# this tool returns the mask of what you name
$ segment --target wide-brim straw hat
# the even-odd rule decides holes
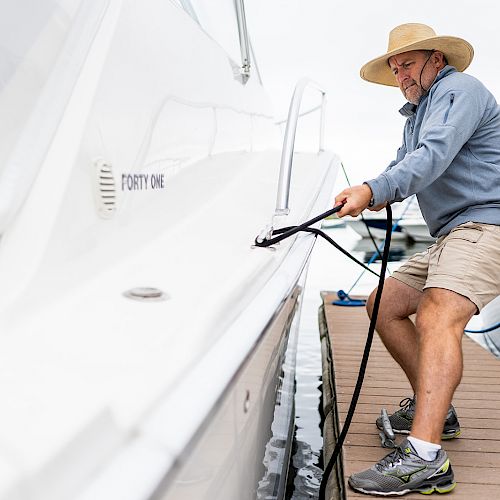
[[[434,30],[425,24],[415,23],[408,23],[396,27],[390,32],[387,53],[370,61],[363,66],[360,71],[361,78],[370,82],[391,86],[398,86],[397,82],[388,63],[390,57],[406,52],[416,50],[439,50],[446,56],[448,63],[453,66],[459,71],[464,71],[472,61],[474,53],[472,45],[463,39],[451,36],[437,36]]]

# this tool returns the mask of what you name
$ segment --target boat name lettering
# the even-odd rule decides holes
[[[147,190],[150,189],[156,190],[165,188],[165,184],[164,173],[152,174],[128,174],[122,173],[122,179],[121,186],[123,191]]]

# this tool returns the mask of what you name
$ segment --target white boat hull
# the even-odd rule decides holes
[[[193,445],[187,450],[171,472],[162,492],[162,485],[155,495],[163,500],[202,499],[228,499],[283,498],[286,485],[286,469],[291,449],[291,435],[294,423],[294,413],[293,409],[295,358],[297,335],[300,286],[288,298],[279,311],[229,385],[214,409],[214,413],[206,419]]]
[[[158,491],[166,498],[254,498],[266,477],[263,464],[277,395],[287,400],[286,433],[291,421],[290,391],[278,392],[286,343],[293,347],[299,300],[293,295],[302,282],[315,237],[304,233],[281,243],[274,250],[251,247],[274,213],[282,143],[266,94],[256,73],[245,81],[230,55],[176,3],[159,0],[104,0],[98,6],[84,1],[67,37],[56,37],[63,47],[56,77],[49,79],[34,113],[36,127],[19,125],[19,144],[38,144],[32,151],[15,151],[5,170],[0,170],[0,190],[13,196],[0,198],[0,398],[2,402],[0,500],[145,500]],[[290,212],[282,224],[295,225],[329,208],[339,160],[329,152],[303,154],[295,151],[290,192]],[[32,20],[47,30],[61,23],[59,8],[75,2],[36,1],[43,14]],[[77,67],[69,63],[68,53],[79,55]],[[234,16],[233,2],[221,6]],[[145,288],[156,292],[149,298],[141,296]],[[10,96],[0,93],[0,106]],[[281,472],[277,490],[283,490]]]

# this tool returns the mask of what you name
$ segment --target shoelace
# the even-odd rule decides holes
[[[401,408],[402,409],[398,411],[408,411],[411,407],[415,405],[415,403],[414,398],[407,397],[400,401],[399,405]]]
[[[389,466],[391,467],[395,465],[401,464],[406,455],[402,448],[399,445],[394,451],[390,453],[378,462],[375,466],[380,472],[386,467]]]

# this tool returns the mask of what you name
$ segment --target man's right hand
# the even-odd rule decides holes
[[[343,217],[347,215],[356,216],[360,214],[363,210],[367,208],[372,196],[372,192],[370,188],[367,184],[361,184],[363,185],[353,186],[345,189],[335,197],[335,206],[345,203],[342,209],[336,214],[340,217]]]

